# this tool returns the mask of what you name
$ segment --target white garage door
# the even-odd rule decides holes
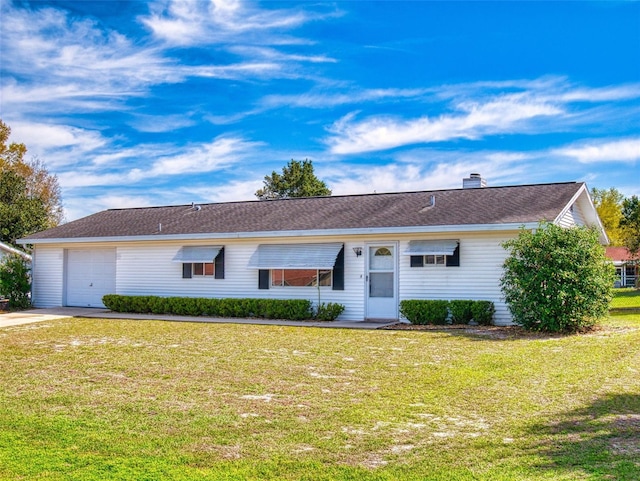
[[[102,298],[105,294],[115,294],[116,262],[116,249],[68,249],[67,254],[67,294],[66,305],[80,307],[103,307]]]

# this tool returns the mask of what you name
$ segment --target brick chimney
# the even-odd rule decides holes
[[[487,186],[486,180],[482,178],[482,176],[478,173],[471,173],[469,177],[463,179],[463,189],[474,188],[483,188]]]

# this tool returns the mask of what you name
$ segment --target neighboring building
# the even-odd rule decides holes
[[[616,269],[616,276],[615,287],[635,287],[638,279],[639,271],[640,270],[638,265],[640,261],[638,258],[634,258],[625,247],[606,247],[606,256],[611,259]]]
[[[485,180],[473,173],[460,189],[414,192],[321,197],[107,210],[27,237],[20,242],[34,245],[33,300],[36,307],[69,306],[101,306],[103,294],[215,297],[307,298],[315,302],[338,302],[347,306],[340,319],[399,319],[399,302],[404,299],[486,299],[496,303],[496,324],[508,324],[512,320],[502,297],[499,282],[507,253],[500,244],[518,235],[519,228],[535,229],[543,219],[567,227],[575,225],[597,226],[602,232],[601,242],[608,242],[585,183],[563,183],[485,188]]]
[[[0,263],[7,255],[17,255],[29,262],[31,262],[31,256],[23,251],[2,242],[0,242]]]

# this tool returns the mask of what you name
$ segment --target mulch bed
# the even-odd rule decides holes
[[[519,326],[472,326],[464,324],[442,325],[418,325],[399,323],[392,325],[383,327],[380,329],[393,330],[432,331],[448,332],[452,334],[471,335],[483,336],[494,339],[547,339],[565,337],[561,334],[558,334],[534,332],[528,331]]]

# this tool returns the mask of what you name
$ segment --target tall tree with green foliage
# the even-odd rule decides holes
[[[622,203],[624,199],[624,195],[614,188],[606,189],[601,189],[593,188],[591,191],[591,196],[599,216],[605,229],[611,245],[616,246],[620,246],[624,243],[622,231],[620,224],[622,217]]]
[[[255,195],[261,200],[265,200],[296,197],[330,196],[332,192],[325,183],[315,176],[312,160],[297,161],[292,159],[282,170],[282,174],[273,171],[271,175],[265,176],[263,188],[256,191]]]
[[[17,239],[26,235],[58,225],[63,217],[60,189],[56,176],[49,173],[41,161],[37,159],[25,160],[27,149],[23,143],[7,143],[11,132],[10,127],[0,120],[0,241],[15,245]]]
[[[624,245],[634,257],[640,257],[640,199],[635,195],[624,200],[622,204],[622,218],[620,221],[620,225],[622,232],[623,241]]]
[[[503,266],[504,272],[501,281],[501,288],[515,323],[533,331],[558,332],[576,332],[590,328],[607,315],[610,301],[613,295],[615,269],[606,257],[604,249],[599,242],[599,232],[595,229],[580,227],[566,229],[551,223],[541,223],[536,231],[522,229],[517,238],[507,241],[503,245],[510,253]]]

